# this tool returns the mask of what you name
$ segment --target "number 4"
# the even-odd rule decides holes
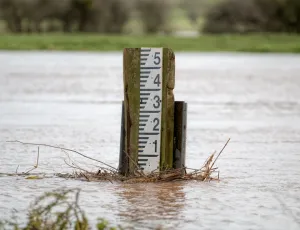
[[[157,84],[158,88],[161,83],[160,80],[160,76],[158,73],[154,80],[154,84]]]

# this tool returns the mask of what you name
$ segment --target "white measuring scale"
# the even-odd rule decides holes
[[[138,147],[138,165],[144,172],[149,173],[159,168],[160,158],[161,132],[161,121],[162,99],[162,84],[163,78],[162,74],[163,52],[163,48],[141,48],[140,57],[140,103],[139,124]]]

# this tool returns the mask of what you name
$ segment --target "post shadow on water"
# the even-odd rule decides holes
[[[170,183],[166,182],[167,183],[148,183],[128,184],[124,184],[121,189],[115,194],[128,204],[122,205],[119,210],[119,215],[124,223],[132,224],[136,227],[146,227],[155,228],[160,226],[165,227],[174,227],[175,223],[179,224],[181,218],[180,217],[185,206],[186,195],[184,191],[184,183],[180,182],[174,182]]]

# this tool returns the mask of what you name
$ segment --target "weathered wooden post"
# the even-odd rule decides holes
[[[124,93],[124,101],[122,104],[122,116],[120,154],[119,169],[122,174],[127,175],[133,173],[137,168],[142,169],[146,174],[156,170],[161,170],[170,169],[176,167],[184,162],[185,152],[185,140],[181,140],[185,137],[185,130],[183,133],[182,128],[186,126],[186,120],[182,119],[187,115],[175,115],[186,111],[186,106],[181,106],[175,111],[175,104],[173,92],[175,84],[175,56],[172,50],[165,48],[125,48],[123,54],[123,71]],[[177,128],[177,122],[181,124]],[[176,116],[176,123],[173,121]],[[176,156],[176,163],[173,162]],[[180,152],[180,157],[176,155]],[[176,145],[173,139],[176,139]],[[177,154],[174,151],[176,147]],[[173,132],[175,127],[176,133]]]
[[[174,116],[175,114],[174,121],[174,154],[173,167],[176,168],[181,168],[185,167],[185,163],[186,143],[186,135],[187,115],[187,105],[188,104],[183,101],[176,101],[175,104],[175,111]]]

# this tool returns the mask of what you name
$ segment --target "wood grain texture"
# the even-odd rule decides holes
[[[173,51],[168,48],[163,48],[163,77],[162,100],[162,109],[161,144],[161,153],[160,166],[161,170],[168,169],[173,167],[173,148],[174,126],[174,97],[173,90],[175,86],[175,56]]]
[[[135,170],[138,157],[138,144],[139,122],[140,98],[139,94],[140,86],[140,48],[125,48],[123,52],[123,72],[124,94],[124,98],[125,130],[125,150],[127,154],[124,158],[123,163],[127,164],[128,166],[127,172],[124,174],[132,174]],[[130,156],[130,159],[127,157]]]
[[[176,169],[185,167],[186,149],[186,144],[187,114],[187,105],[188,104],[183,101],[175,101],[174,126],[174,153],[173,158],[174,156],[173,163],[173,167]]]
[[[124,153],[125,149],[125,129],[124,127],[125,123],[124,106],[124,101],[122,101],[121,119],[120,139],[120,143],[119,158],[119,164],[118,169],[120,173],[124,175],[128,170],[128,162],[127,164],[128,159],[126,158],[126,154]]]

